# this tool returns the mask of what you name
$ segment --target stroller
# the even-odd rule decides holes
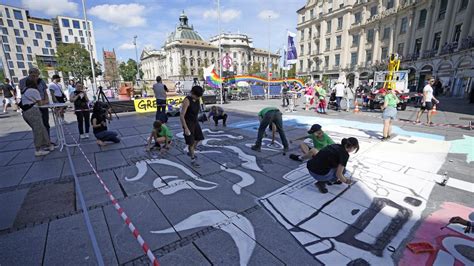
[[[331,92],[329,99],[329,101],[327,105],[327,109],[331,109],[335,110],[337,109],[336,94],[335,92]]]

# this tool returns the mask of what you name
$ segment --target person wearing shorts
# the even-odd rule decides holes
[[[313,147],[311,147],[304,142],[300,144],[300,148],[303,154],[302,155],[290,154],[289,158],[298,161],[303,161],[312,158],[322,149],[327,146],[335,143],[322,129],[321,125],[317,124],[313,124],[308,133],[308,137],[313,141]]]
[[[397,116],[397,106],[399,102],[399,100],[394,91],[394,90],[389,89],[388,91],[384,90],[382,94],[384,95],[384,104],[382,108],[383,110],[382,118],[384,122],[383,133],[382,141],[384,141],[390,139],[392,130],[392,124],[393,120],[395,120]]]
[[[200,99],[203,94],[203,88],[200,86],[193,86],[191,90],[191,96],[186,96],[182,103],[182,108],[180,114],[180,119],[183,129],[185,142],[188,146],[188,154],[191,158],[191,165],[194,167],[199,167],[195,154],[195,150],[200,141],[204,140],[204,136],[202,132],[201,128],[199,124],[198,117],[200,109]]]
[[[1,85],[1,88],[3,92],[4,100],[3,113],[7,113],[7,109],[8,105],[11,105],[13,107],[16,103],[15,99],[16,97],[16,93],[15,89],[11,86],[10,81],[8,78],[6,78],[3,85]]]
[[[433,90],[432,86],[433,86],[435,82],[435,78],[431,78],[428,82],[428,83],[423,89],[423,95],[422,104],[416,118],[416,123],[420,123],[420,119],[425,110],[427,110],[428,111],[427,116],[427,120],[428,124],[432,125],[432,118],[433,102],[437,104],[440,102],[433,96]]]

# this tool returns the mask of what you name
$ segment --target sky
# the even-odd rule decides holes
[[[195,30],[206,40],[218,34],[217,15],[217,0],[108,0],[87,0],[86,7],[88,18],[94,24],[97,52],[102,63],[102,48],[109,50],[115,49],[118,60],[125,61],[129,58],[135,59],[135,48],[133,44],[133,37],[137,35],[138,57],[144,47],[159,49],[163,44],[169,34],[173,31],[179,22],[178,18],[183,10],[188,17],[188,22],[193,25]],[[270,49],[274,52],[285,45],[286,41],[287,30],[296,32],[297,15],[295,11],[304,6],[307,0],[220,0],[221,16],[221,32],[244,33],[253,39],[254,47],[268,50],[270,40]],[[48,18],[62,15],[83,18],[82,2],[78,0],[1,0],[8,5],[18,6],[29,10],[31,16]]]

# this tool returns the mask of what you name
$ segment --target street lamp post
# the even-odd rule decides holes
[[[137,86],[139,85],[138,81],[140,77],[139,72],[139,64],[138,57],[137,44],[136,40],[137,38],[137,34],[136,36],[135,34],[133,43],[135,47],[136,59],[137,74],[136,75],[136,82]]]
[[[271,58],[270,54],[271,46],[271,22],[270,24],[271,19],[271,15],[269,15],[268,18],[268,51],[267,70],[267,100],[269,97],[270,86],[270,82],[271,76],[270,77],[271,64],[270,62]]]
[[[85,0],[82,0],[83,10],[83,14],[85,22],[86,28],[86,34],[87,49],[89,53],[90,57],[91,70],[92,74],[92,86],[93,92],[95,91],[98,95],[98,91],[96,85],[96,79],[94,61],[92,50],[92,47],[90,39],[90,33],[89,22],[87,19],[86,7]]]
[[[217,0],[217,4],[218,22],[218,44],[219,48],[218,55],[219,59],[218,63],[219,71],[219,76],[222,80],[223,79],[222,74],[222,57],[221,38],[220,14],[220,0]],[[222,106],[223,102],[223,83],[221,83],[220,88],[220,103]]]

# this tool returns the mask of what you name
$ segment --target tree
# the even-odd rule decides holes
[[[185,59],[183,58],[181,61],[180,68],[179,72],[183,79],[184,80],[186,75],[188,71],[188,68],[187,68]]]
[[[119,73],[125,81],[131,81],[135,82],[136,81],[137,69],[137,65],[136,61],[132,59],[127,59],[129,60],[125,63],[126,62],[121,62],[119,65]],[[140,72],[140,78],[143,78],[144,73],[141,69]]]
[[[203,78],[204,74],[204,70],[203,67],[199,67],[198,72],[198,79],[204,79],[204,76]]]
[[[288,72],[287,76],[293,78],[296,76],[296,66],[297,65],[293,64],[288,71]]]
[[[92,72],[90,60],[90,55],[88,51],[78,43],[74,43],[72,44],[62,44],[58,45],[57,49],[56,56],[57,65],[56,70],[60,71],[66,74],[68,74],[81,81],[92,78]],[[95,62],[94,63],[95,72],[96,76],[102,75],[101,65]],[[38,66],[42,65],[38,60]]]
[[[250,66],[249,70],[249,74],[252,75],[254,75],[261,72],[261,68],[260,63],[256,62],[255,62]]]

